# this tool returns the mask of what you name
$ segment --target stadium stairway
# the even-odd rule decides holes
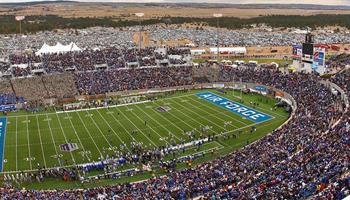
[[[12,90],[15,95],[16,97],[17,95],[12,82],[10,78],[9,81],[9,82]]]
[[[216,66],[207,66],[205,67],[193,68],[193,77],[194,81],[198,81],[199,82],[203,81],[208,82],[217,82],[215,81],[219,80],[219,68]]]
[[[45,89],[47,96],[47,97],[51,97],[50,94],[49,90],[48,90],[44,80],[43,81],[43,76],[41,76],[40,79]]]

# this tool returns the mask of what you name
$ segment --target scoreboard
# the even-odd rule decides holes
[[[302,48],[303,55],[310,55],[312,56],[314,51],[314,47],[313,43],[303,43],[303,50]]]
[[[321,74],[322,74],[326,71],[325,61],[327,45],[318,44],[314,44],[313,34],[308,33],[305,38],[305,42],[301,45],[293,45],[293,65],[298,67],[300,70],[305,71],[310,73],[313,71],[315,71]]]

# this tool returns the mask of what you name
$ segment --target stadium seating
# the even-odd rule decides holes
[[[89,49],[82,51],[76,52],[45,54],[38,56],[34,54],[29,54],[17,55],[13,54],[9,56],[9,63],[5,63],[1,65],[4,70],[10,70],[14,77],[25,77],[34,75],[39,72],[48,74],[57,73],[61,73],[65,71],[91,71],[97,69],[105,69],[124,68],[128,66],[145,67],[159,66],[160,61],[161,61],[170,65],[189,65],[189,60],[185,57],[191,54],[189,48],[164,48],[156,49],[152,47],[148,47],[140,50],[133,48],[118,49],[113,47],[114,48],[106,48],[99,50],[93,50]]]
[[[120,199],[185,199],[197,197],[209,199],[304,199],[312,197],[316,199],[342,199],[350,194],[349,182],[350,128],[350,113],[343,100],[339,95],[334,94],[324,85],[319,82],[323,79],[314,75],[308,75],[295,73],[285,74],[274,70],[243,66],[235,68],[221,66],[216,75],[208,77],[201,73],[192,73],[196,68],[184,66],[180,67],[145,68],[121,70],[112,70],[74,73],[74,78],[77,89],[81,94],[96,94],[114,91],[139,89],[157,87],[168,87],[193,83],[193,74],[200,74],[201,80],[208,80],[228,82],[233,80],[247,82],[253,82],[274,87],[291,94],[298,104],[295,114],[287,124],[262,139],[226,156],[222,156],[212,161],[203,163],[195,167],[172,171],[163,177],[155,177],[142,182],[121,184],[110,186],[76,190],[55,190],[51,191],[31,190],[20,190],[9,187],[1,188],[0,192],[3,199],[58,199],[94,199],[104,197]],[[43,97],[47,95],[47,90],[56,90],[52,87],[42,88],[40,79],[24,80],[14,82],[15,90],[29,98],[22,88],[33,91],[30,87],[36,85],[41,91],[30,94]],[[344,70],[330,80],[345,91],[350,98],[349,70]],[[57,172],[59,176],[77,176],[68,169]],[[136,55],[132,55],[126,59],[133,62]],[[55,84],[56,79],[52,79],[51,84]],[[59,92],[54,93],[64,94],[68,92]],[[56,172],[44,172],[47,174]]]

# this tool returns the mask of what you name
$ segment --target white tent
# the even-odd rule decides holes
[[[205,54],[206,50],[205,52],[205,49],[191,49],[190,51],[192,56],[193,55],[198,55]]]
[[[75,43],[71,42],[69,45],[70,47],[70,51],[81,51],[81,50]]]
[[[58,43],[54,46],[50,46],[45,43],[43,45],[39,51],[35,53],[37,54],[35,55],[47,54],[58,53],[62,53],[74,51],[81,51],[81,50],[75,43],[71,42],[70,44],[66,45],[62,45],[61,43],[57,42]]]
[[[50,46],[45,43],[44,43],[40,50],[37,52],[36,51],[36,55],[42,54],[46,52],[49,52],[49,48]]]
[[[244,47],[220,47],[219,50],[220,53],[231,54],[246,54],[247,52],[246,48]],[[215,54],[217,54],[217,47],[214,47],[210,48],[210,53]]]

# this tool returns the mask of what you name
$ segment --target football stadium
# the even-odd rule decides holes
[[[343,2],[312,4],[270,4],[260,0],[253,4],[216,3],[208,1],[190,3],[138,2],[129,3],[113,2],[56,1],[0,2],[0,199],[237,199],[347,199],[350,195],[350,112],[349,108],[350,88],[350,6]]]

